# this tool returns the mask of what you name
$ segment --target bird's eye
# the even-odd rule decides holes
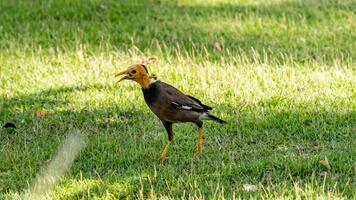
[[[135,74],[136,72],[136,70],[133,70],[132,73]]]

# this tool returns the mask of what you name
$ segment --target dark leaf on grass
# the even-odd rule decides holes
[[[6,122],[3,126],[5,128],[16,128],[16,125],[14,123],[10,122]]]

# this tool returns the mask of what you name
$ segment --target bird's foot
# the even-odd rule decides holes
[[[167,159],[167,155],[169,150],[170,144],[172,142],[168,141],[161,155],[161,160],[164,161]]]
[[[196,148],[196,156],[200,156],[202,153],[202,144],[205,139],[205,137],[203,135],[203,128],[201,127],[200,126],[199,131],[198,140]]]
[[[163,154],[161,156],[161,161],[165,161],[167,158],[167,156]]]
[[[202,144],[200,143],[201,144],[197,144],[196,151],[196,156],[200,156],[202,153]]]

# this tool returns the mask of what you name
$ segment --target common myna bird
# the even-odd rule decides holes
[[[220,123],[225,123],[225,121],[213,115],[209,114],[209,112],[212,108],[204,104],[196,98],[182,93],[182,92],[170,85],[150,76],[145,64],[136,64],[129,67],[125,70],[115,75],[118,76],[124,76],[118,81],[127,80],[131,80],[136,82],[141,85],[145,101],[154,114],[161,120],[168,134],[168,141],[161,155],[162,160],[166,159],[168,151],[174,135],[172,129],[172,124],[180,122],[191,122],[196,124],[199,128],[198,142],[196,148],[196,155],[200,155],[202,152],[203,130],[203,120],[213,120]]]

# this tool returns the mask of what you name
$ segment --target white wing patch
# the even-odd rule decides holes
[[[186,105],[182,105],[182,104],[176,102],[172,102],[172,103],[176,108],[181,109],[188,110],[192,110],[192,107]]]
[[[193,108],[189,106],[182,105],[181,107],[182,109],[191,110]]]

